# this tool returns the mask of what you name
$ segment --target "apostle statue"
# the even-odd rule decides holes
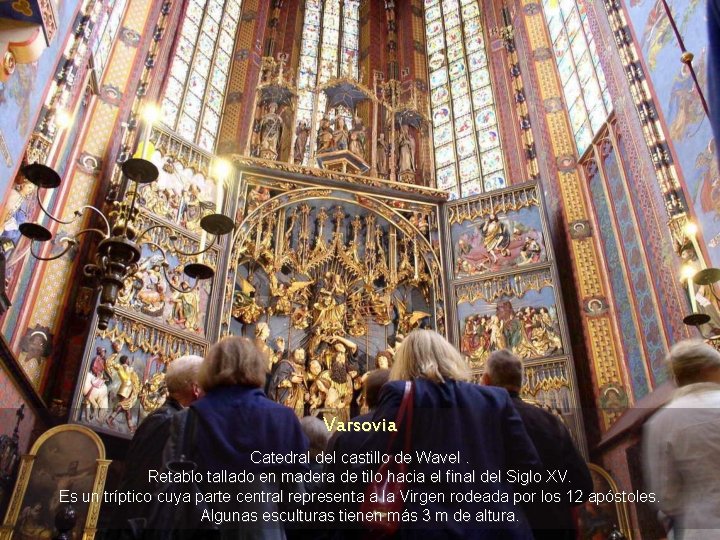
[[[179,290],[174,291],[170,301],[173,305],[170,319],[168,321],[193,331],[199,328],[200,301],[199,290],[190,286],[186,280],[179,283]]]
[[[365,159],[366,137],[365,129],[361,118],[356,115],[353,120],[353,128],[350,134],[350,141],[349,150],[354,154],[364,160]]]
[[[113,426],[115,418],[121,413],[124,413],[128,429],[131,433],[135,431],[135,426],[132,421],[132,409],[137,400],[139,391],[141,386],[138,375],[127,356],[121,355],[115,368],[115,372],[120,382],[119,387],[116,392],[117,405],[106,421],[108,425]]]
[[[324,405],[326,412],[324,412],[324,419],[331,422],[334,417],[340,421],[345,422],[350,418],[350,406],[353,398],[354,390],[353,381],[348,371],[346,363],[346,357],[342,354],[338,354],[333,361],[329,369],[321,373],[316,380],[317,385],[321,392],[325,394]]]
[[[294,148],[294,162],[298,164],[302,163],[305,153],[310,132],[310,127],[307,121],[303,120],[299,122],[296,128],[296,138]]]
[[[334,151],[335,147],[334,135],[331,126],[329,118],[325,115],[320,122],[320,125],[317,135],[317,154]]]
[[[390,152],[390,149],[384,133],[380,133],[377,142],[377,174],[381,177],[387,177],[389,173],[389,165],[388,161]]]
[[[416,169],[415,156],[416,144],[407,124],[402,124],[400,132],[397,140],[398,154],[398,170],[402,181],[413,181]]]
[[[315,359],[311,359],[308,365],[308,368],[305,374],[305,385],[308,390],[308,396],[307,396],[310,408],[309,413],[313,416],[317,410],[322,408],[324,404],[325,395],[318,385],[317,381],[319,377],[323,372],[322,366],[319,360]]]
[[[359,139],[358,133],[354,131],[350,132],[349,151],[358,157],[364,160],[364,150],[362,145]]]
[[[266,343],[270,335],[270,330],[269,325],[265,322],[260,322],[256,325],[254,334],[255,336],[255,343],[259,350],[267,357],[268,363],[268,372],[272,371],[277,359],[275,351]]]
[[[308,391],[306,384],[305,363],[306,356],[303,348],[294,350],[292,357],[292,361],[285,359],[281,360],[274,373],[270,384],[269,393],[269,397],[274,400],[293,409],[299,418],[304,417],[304,409],[306,398]]]
[[[277,103],[269,102],[267,113],[262,117],[260,127],[260,157],[264,159],[276,160],[279,155],[281,141],[283,129],[283,123],[282,119],[277,113]]]

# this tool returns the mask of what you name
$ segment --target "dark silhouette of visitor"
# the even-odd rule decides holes
[[[572,513],[572,507],[587,501],[593,489],[592,477],[584,459],[577,449],[570,433],[561,420],[550,412],[522,400],[519,395],[522,384],[523,368],[521,360],[507,350],[500,350],[492,353],[487,359],[482,380],[485,385],[504,388],[508,391],[546,470],[568,471],[561,485],[556,485],[546,482],[539,486],[535,496],[535,501],[524,506],[525,510],[536,540],[546,539],[551,540],[574,540],[577,535],[577,528]],[[540,503],[541,490],[551,492],[561,500],[557,503]],[[576,496],[571,504],[567,494],[571,489]]]
[[[195,462],[206,478],[208,473],[222,475],[228,473],[251,473],[254,480],[241,482],[201,483],[200,488],[206,493],[212,493],[222,489],[232,495],[227,503],[213,501],[209,506],[222,523],[220,532],[222,538],[282,539],[286,538],[283,522],[262,519],[263,512],[276,512],[283,507],[283,503],[274,501],[268,494],[291,491],[303,491],[302,483],[282,484],[280,480],[282,472],[301,473],[309,471],[308,465],[293,458],[283,462],[263,463],[262,455],[298,455],[306,453],[309,447],[308,441],[293,410],[267,398],[263,391],[269,360],[250,339],[239,337],[228,337],[211,347],[200,370],[199,379],[205,395],[180,414],[193,415],[196,423],[194,440],[188,458]],[[263,473],[275,473],[277,481],[262,482],[259,475]],[[166,450],[166,455],[178,455],[171,440]],[[256,519],[251,519],[253,511]]]
[[[127,450],[124,470],[119,485],[119,492],[129,492],[152,493],[155,489],[148,481],[147,471],[163,469],[163,450],[169,438],[171,422],[174,415],[203,395],[198,380],[199,370],[204,358],[197,356],[189,355],[177,358],[168,364],[164,379],[168,394],[163,404],[141,421]],[[142,521],[148,517],[149,506],[144,503],[128,503],[121,505],[102,505],[101,519],[108,525],[104,538],[133,538],[132,526],[142,527]]]

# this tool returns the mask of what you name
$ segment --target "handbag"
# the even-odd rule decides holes
[[[400,520],[390,520],[390,514],[402,512],[404,504],[400,493],[405,488],[405,483],[397,480],[399,475],[405,476],[407,469],[407,463],[398,463],[392,458],[386,463],[382,463],[375,476],[380,473],[380,480],[371,482],[366,490],[364,501],[359,508],[362,513],[373,513],[375,518],[368,526],[371,531],[387,536],[396,533],[400,526]],[[411,449],[414,393],[412,382],[407,380],[401,404],[399,408],[395,422],[398,427],[404,426],[404,442],[403,451],[409,453]],[[398,432],[392,432],[387,448],[386,454],[391,455]],[[394,478],[390,481],[388,473],[392,473]]]
[[[143,540],[188,540],[221,538],[218,526],[211,522],[201,520],[203,513],[211,509],[206,503],[195,504],[197,493],[204,493],[203,489],[194,481],[183,483],[170,482],[162,485],[153,495],[153,501],[147,515],[147,519],[128,520],[136,538]],[[164,452],[164,470],[176,473],[187,471],[194,472],[197,468],[197,464],[187,458],[195,443],[197,420],[196,415],[190,407],[173,415],[170,431],[170,436]],[[182,502],[182,495],[190,493],[190,502]],[[162,494],[162,501],[181,501],[177,503],[157,502]]]

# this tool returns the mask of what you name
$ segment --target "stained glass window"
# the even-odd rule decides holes
[[[99,19],[99,27],[96,39],[92,47],[93,62],[93,66],[97,80],[101,79],[109,57],[111,47],[116,36],[121,23],[127,2],[127,0],[109,0],[103,7],[103,13]]]
[[[358,74],[359,25],[359,0],[307,0],[305,6],[305,14],[298,81],[298,121],[305,121],[311,126],[314,117],[318,122],[326,108],[326,97],[320,93],[316,110],[313,91],[315,87],[324,83],[335,77],[346,77],[357,80]],[[343,115],[350,123],[350,114],[347,110]]]
[[[543,7],[565,96],[566,103],[569,110],[572,128],[579,155],[583,154],[590,144],[594,136],[603,125],[612,110],[612,105],[606,81],[587,18],[585,0],[543,0]]]
[[[428,59],[437,187],[450,193],[451,198],[464,197],[507,186],[507,182],[488,63],[485,41],[482,30],[478,0],[424,0]]]
[[[187,9],[175,55],[172,62],[162,104],[162,122],[182,138],[210,152],[214,150],[220,123],[220,117],[227,85],[237,28],[241,10],[241,0],[190,0]]]

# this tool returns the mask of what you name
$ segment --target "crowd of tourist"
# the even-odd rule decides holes
[[[396,421],[397,432],[385,430],[329,432],[326,422],[315,417],[297,418],[295,411],[269,399],[264,392],[268,360],[251,339],[230,336],[211,347],[205,359],[187,356],[170,363],[166,374],[169,396],[164,405],[140,423],[129,450],[134,460],[124,479],[123,489],[158,490],[148,482],[148,469],[182,471],[184,467],[214,473],[253,473],[252,481],[230,483],[231,499],[197,507],[191,513],[184,507],[157,510],[157,504],[115,509],[107,537],[146,538],[154,530],[158,538],[452,538],[577,539],[575,506],[586,502],[594,489],[589,469],[564,422],[555,414],[519,398],[523,377],[523,362],[507,350],[494,352],[486,361],[482,385],[471,382],[471,374],[461,354],[440,335],[429,330],[415,330],[398,347],[392,367],[367,374],[363,396],[370,411],[355,420],[387,425]],[[646,480],[676,539],[711,538],[720,533],[720,470],[714,460],[720,453],[720,353],[702,342],[689,340],[676,345],[669,354],[669,365],[679,388],[674,399],[646,424]],[[414,459],[402,467],[371,460],[340,460],[339,455],[376,456],[401,452],[460,457],[441,464]],[[398,482],[387,481],[401,472],[407,475],[403,488],[415,494],[400,501],[358,502],[358,494],[397,492]],[[315,520],[263,520],[260,516],[326,516],[339,509],[356,518],[342,522]],[[511,481],[519,475],[558,470],[563,474],[562,483]],[[242,515],[243,520],[222,526],[203,524],[202,512],[217,516]],[[310,463],[291,459],[260,463],[255,455],[310,455]],[[316,472],[303,482],[278,481],[282,473],[301,473]],[[482,513],[483,519],[466,519],[458,508],[469,508]],[[218,487],[201,480],[194,489],[210,493]],[[300,508],[287,493],[302,494],[302,514],[292,513]],[[395,524],[387,521],[394,511],[406,517]],[[369,513],[378,517],[376,522],[360,520]],[[173,485],[159,487],[171,493]],[[456,501],[478,503],[469,506]]]

